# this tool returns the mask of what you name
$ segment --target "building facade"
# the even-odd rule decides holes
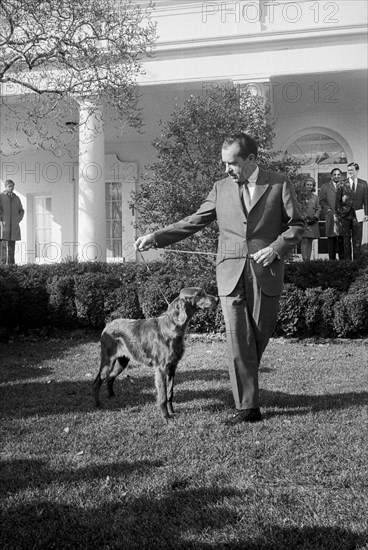
[[[26,212],[21,224],[22,240],[17,243],[16,263],[39,262],[54,262],[76,257],[82,260],[130,261],[136,259],[133,245],[136,235],[134,210],[130,206],[131,192],[138,188],[146,166],[155,161],[154,139],[159,136],[158,120],[168,120],[175,107],[191,95],[204,94],[213,85],[251,85],[254,92],[269,102],[276,121],[274,147],[285,159],[294,158],[302,163],[301,173],[314,176],[319,187],[327,180],[332,169],[338,166],[345,174],[347,163],[354,161],[360,165],[360,178],[368,178],[367,61],[367,1],[361,0],[311,1],[262,0],[230,2],[209,2],[205,0],[157,0],[153,16],[158,24],[158,38],[155,56],[144,63],[145,74],[140,79],[144,125],[143,134],[129,128],[121,135],[111,126],[102,127],[89,139],[82,129],[74,135],[76,153],[74,157],[62,154],[57,157],[48,152],[36,149],[26,142],[15,152],[11,137],[2,133],[1,180],[13,179]],[[313,258],[326,256],[323,237],[313,250]],[[82,102],[78,107],[80,120],[85,115]],[[364,241],[368,242],[368,230],[364,227]]]

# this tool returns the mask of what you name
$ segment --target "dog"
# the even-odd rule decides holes
[[[159,317],[135,320],[118,318],[108,323],[103,330],[101,337],[101,356],[100,369],[93,383],[93,393],[96,406],[100,407],[99,391],[104,380],[106,380],[108,396],[113,398],[114,394],[113,386],[115,379],[127,366],[130,360],[155,368],[155,383],[157,391],[158,405],[163,419],[167,421],[174,414],[173,399],[174,379],[178,363],[183,356],[185,347],[184,340],[189,321],[198,310],[203,309],[213,310],[217,306],[218,298],[208,294],[201,289],[196,287],[181,289],[179,296],[170,303],[166,312]]]

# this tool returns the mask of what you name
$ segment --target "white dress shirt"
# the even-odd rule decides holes
[[[252,200],[255,189],[256,182],[259,174],[259,167],[257,166],[253,173],[248,177],[248,187],[250,195],[250,197]]]

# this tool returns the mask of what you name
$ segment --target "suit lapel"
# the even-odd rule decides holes
[[[255,187],[255,188],[251,202],[251,206],[250,211],[251,211],[269,187],[269,182],[268,184],[269,178],[268,173],[261,168],[259,168],[259,172]]]
[[[241,196],[238,183],[234,181],[230,176],[227,180],[227,192],[231,191],[230,192],[230,196],[226,201],[229,205],[232,203],[231,211],[234,212],[233,208],[239,209],[240,208],[246,219],[246,212],[244,203]],[[231,201],[228,200],[231,198]]]

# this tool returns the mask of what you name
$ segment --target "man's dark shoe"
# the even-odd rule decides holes
[[[248,409],[240,410],[232,417],[224,422],[228,426],[239,424],[245,422],[256,422],[262,420],[262,416],[259,408],[255,408],[253,409]]]

